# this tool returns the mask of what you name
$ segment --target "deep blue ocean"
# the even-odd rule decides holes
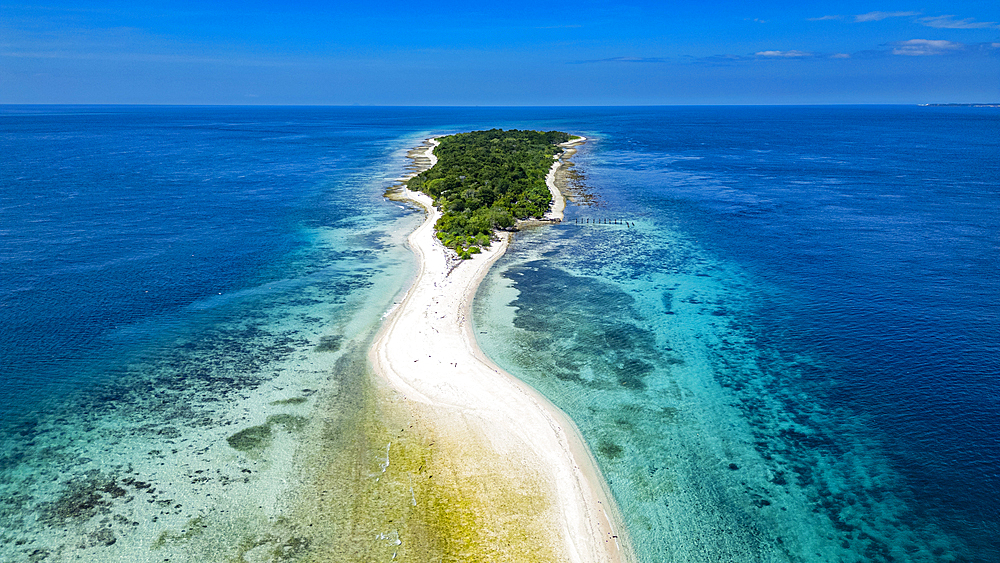
[[[495,127],[559,130],[588,137],[564,181],[571,200],[561,225],[523,231],[484,282],[473,308],[480,345],[496,362],[543,393],[576,420],[611,486],[642,561],[1000,561],[1000,114],[993,108],[879,106],[590,108],[301,108],[0,106],[0,559],[7,561],[226,561],[265,545],[263,530],[281,523],[295,486],[303,426],[338,409],[362,408],[346,400],[357,374],[344,367],[352,354],[361,358],[374,330],[413,275],[414,260],[403,242],[422,214],[382,198],[408,165],[406,152],[428,136]],[[238,431],[267,425],[267,447],[246,448]],[[257,537],[233,553],[207,545],[242,534]]]

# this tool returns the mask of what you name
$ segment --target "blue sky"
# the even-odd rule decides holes
[[[382,1],[371,3],[307,2],[70,1],[0,2],[0,103],[291,104],[346,105],[596,105],[1000,102],[1000,1],[865,1],[832,3],[703,1],[681,2],[523,2]]]

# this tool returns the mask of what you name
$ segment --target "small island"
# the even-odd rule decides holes
[[[421,172],[407,181],[408,190],[426,193],[443,213],[435,225],[437,238],[447,247],[453,249],[461,259],[468,259],[490,245],[495,231],[513,228],[517,220],[532,218],[541,219],[550,207],[554,198],[546,181],[555,157],[564,150],[558,145],[570,141],[570,134],[554,131],[547,132],[492,129],[439,137],[433,152],[437,159],[435,166]]]

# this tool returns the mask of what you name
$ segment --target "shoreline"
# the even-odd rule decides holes
[[[557,145],[564,149],[562,153],[553,157],[555,160],[546,177],[546,184],[553,198],[553,202],[550,209],[544,216],[543,220],[557,222],[561,222],[564,218],[564,212],[566,204],[566,199],[555,183],[555,179],[559,169],[562,167],[564,160],[576,153],[575,148],[585,143],[587,139],[583,136],[576,136],[578,137]]]
[[[479,284],[495,261],[505,253],[511,235],[500,232],[500,241],[472,259],[452,265],[444,248],[434,236],[434,224],[440,214],[426,194],[412,192],[404,187],[401,196],[425,208],[428,218],[406,239],[418,258],[418,274],[402,300],[385,321],[368,354],[378,378],[387,383],[411,410],[435,421],[435,438],[440,438],[446,455],[455,467],[464,467],[489,489],[510,489],[513,495],[542,495],[530,515],[498,513],[483,517],[501,522],[512,517],[529,519],[536,526],[544,526],[543,536],[554,545],[554,559],[578,562],[626,562],[635,560],[619,511],[589,449],[572,420],[539,393],[497,366],[480,350],[471,327],[471,305]],[[566,151],[558,156],[546,180],[555,197],[550,221],[561,220],[565,201],[554,185],[555,174]],[[423,158],[433,166],[437,159],[431,152],[438,142],[431,138],[424,146],[423,154],[411,152],[415,165]],[[485,448],[475,449],[475,456],[463,443],[484,443]],[[580,137],[562,145],[567,149],[585,141]],[[493,459],[482,459],[484,450]]]

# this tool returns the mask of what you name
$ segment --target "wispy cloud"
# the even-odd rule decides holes
[[[974,18],[956,19],[956,15],[941,15],[939,16],[930,16],[917,18],[912,21],[928,27],[955,29],[975,29],[1000,28],[1000,22],[977,22]],[[853,16],[853,22],[868,22],[879,21],[891,18],[908,18],[922,16],[922,12],[908,11],[897,11],[893,12],[879,11],[874,11]],[[808,21],[841,20],[844,16],[838,15],[827,15],[808,19]]]
[[[837,52],[814,52],[798,50],[765,50],[746,55],[724,54],[700,57],[688,56],[677,59],[673,62],[685,61],[690,64],[724,67],[751,64],[755,62],[774,61],[766,64],[782,64],[778,61],[814,61],[806,64],[822,64],[821,61],[840,60],[861,60],[884,59],[895,55],[904,56],[973,56],[977,54],[991,56],[1000,55],[1000,42],[974,43],[968,44],[944,40],[913,39],[904,41],[885,43],[878,48],[849,53]],[[667,62],[667,59],[658,59],[619,57],[617,58],[578,62]]]
[[[954,15],[941,15],[943,16],[925,17],[917,20],[925,26],[936,28],[960,29],[1000,28],[999,22],[975,22],[973,18],[968,18],[956,20]]]
[[[612,58],[585,60],[571,61],[570,64],[582,64],[605,63],[663,63],[668,62],[668,59],[657,57],[612,57]]]
[[[687,57],[689,62],[696,64],[702,64],[714,66],[728,66],[753,59],[753,57],[743,55],[725,54],[700,57]]]
[[[167,63],[190,64],[233,65],[256,67],[277,67],[298,66],[301,62],[277,59],[235,57],[231,58],[176,54],[139,53],[91,52],[78,52],[66,50],[46,50],[42,51],[14,50],[2,49],[0,53],[0,57],[6,57],[28,59],[54,59],[107,61],[133,63]]]
[[[795,50],[782,51],[778,50],[769,50],[767,51],[761,51],[754,54],[756,57],[771,58],[806,58],[815,56],[813,53]]]
[[[912,39],[912,40],[897,42],[888,44],[892,48],[892,54],[896,55],[913,56],[921,56],[940,55],[957,52],[965,49],[965,44],[943,40]]]
[[[876,11],[854,16],[854,22],[860,22],[879,21],[890,18],[899,17],[908,17],[921,15],[921,12],[903,11],[892,12]]]
[[[735,64],[742,64],[753,61],[772,60],[776,61],[781,60],[790,60],[813,59],[827,56],[820,54],[797,50],[768,50],[756,52],[750,55],[745,55],[725,54],[702,57],[690,57],[688,61],[698,64],[705,64],[715,66],[729,66]]]

